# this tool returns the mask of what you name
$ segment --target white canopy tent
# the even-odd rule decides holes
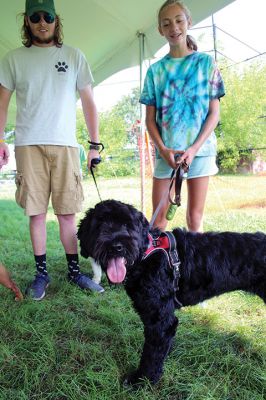
[[[142,79],[142,63],[144,59],[152,58],[157,51],[166,43],[157,30],[157,12],[164,0],[55,0],[56,10],[63,20],[65,43],[80,48],[86,56],[92,70],[96,85],[115,73],[129,67],[140,65],[140,83]],[[24,12],[25,6],[25,0],[0,0],[1,23],[0,28],[0,59],[11,49],[21,46],[20,31],[22,23],[22,17],[18,14]],[[232,2],[234,0],[185,0],[186,4],[191,11],[194,25]],[[14,121],[15,109],[14,100],[9,109],[8,121]],[[144,172],[142,167],[142,187],[144,184]],[[142,210],[144,202],[143,195],[144,191],[142,188]]]
[[[96,85],[113,74],[123,69],[139,64],[139,41],[138,32],[143,33],[145,38],[145,57],[150,59],[165,42],[157,30],[157,11],[164,0],[60,0],[55,0],[56,11],[63,19],[65,42],[79,48],[85,53],[92,70]],[[21,45],[20,32],[22,21],[18,14],[24,11],[25,0],[0,0],[0,7],[0,59],[8,51]],[[195,24],[232,2],[232,0],[186,0],[186,4],[192,12],[193,20]]]

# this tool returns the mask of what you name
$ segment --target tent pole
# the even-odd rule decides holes
[[[217,63],[217,47],[216,32],[216,26],[214,20],[214,16],[212,13],[212,25],[213,35],[214,51],[215,60]]]
[[[146,213],[145,194],[145,130],[144,111],[144,107],[140,102],[140,119],[141,123],[140,132],[140,161],[141,183],[141,210],[144,214]],[[139,77],[140,94],[143,87],[143,66],[144,56],[145,38],[145,34],[139,31],[137,35],[139,39],[139,65],[140,67],[139,72],[140,78]]]

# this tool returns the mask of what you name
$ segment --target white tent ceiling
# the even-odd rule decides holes
[[[162,0],[55,0],[56,9],[63,21],[65,43],[79,48],[85,53],[92,70],[96,85],[113,74],[121,70],[139,64],[139,39],[136,32],[142,32],[145,36],[145,57],[150,59],[165,42],[157,30],[156,12],[163,2]],[[8,51],[21,45],[20,32],[22,21],[18,14],[24,11],[25,0],[0,0],[0,59]],[[231,2],[234,0],[186,0],[186,5],[191,9],[194,25]]]
[[[137,31],[145,33],[146,51],[146,57],[152,57],[157,50],[164,45],[164,41],[157,31],[156,14],[163,0],[55,0],[56,10],[63,19],[65,43],[78,47],[84,52],[91,66],[96,85],[114,73],[122,69],[138,64],[139,56]],[[0,58],[9,50],[21,45],[20,36],[21,19],[16,17],[19,13],[24,11],[25,0],[0,0],[0,13],[1,17],[0,32]],[[198,22],[232,2],[232,0],[186,0],[186,4],[191,10],[194,24]]]

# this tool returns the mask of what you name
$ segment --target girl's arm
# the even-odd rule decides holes
[[[199,134],[193,145],[188,148],[180,158],[179,162],[185,161],[189,166],[193,160],[199,149],[216,127],[219,121],[220,110],[220,106],[219,99],[214,99],[210,100],[209,111],[205,121]]]
[[[182,154],[185,152],[181,151],[177,151],[166,147],[163,142],[156,123],[156,107],[154,106],[147,105],[146,108],[146,124],[149,134],[157,149],[160,155],[167,163],[172,169],[176,168],[176,162],[174,158],[175,153],[176,154]]]

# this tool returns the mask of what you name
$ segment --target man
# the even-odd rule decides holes
[[[15,150],[17,169],[16,183],[17,187],[16,200],[29,217],[30,234],[35,258],[37,272],[35,278],[28,288],[27,293],[35,300],[43,299],[50,280],[46,267],[46,216],[50,194],[55,214],[58,219],[60,230],[60,238],[65,250],[68,266],[68,280],[83,289],[89,289],[101,292],[105,290],[96,284],[87,276],[80,272],[78,260],[75,213],[80,212],[83,195],[80,179],[79,154],[78,144],[76,140],[76,89],[80,96],[85,119],[92,143],[88,155],[88,166],[90,167],[92,159],[99,157],[99,139],[97,111],[93,98],[91,71],[83,54],[77,49],[62,44],[62,25],[59,17],[56,13],[53,0],[26,0],[22,38],[23,46],[8,53],[0,64],[0,161],[3,165],[8,161],[9,151],[3,139],[8,107],[12,93],[16,90],[17,108]]]

